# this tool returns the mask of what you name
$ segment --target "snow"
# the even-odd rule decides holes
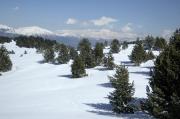
[[[40,63],[43,59],[42,54],[37,54],[35,49],[21,48],[17,47],[14,42],[4,44],[8,50],[14,50],[16,54],[11,54],[10,57],[13,63],[13,68],[11,71],[4,73],[0,77],[0,118],[5,119],[72,119],[113,119],[146,118],[150,118],[149,116],[141,112],[138,112],[134,114],[126,114],[116,115],[111,111],[111,107],[107,98],[107,96],[114,90],[111,87],[107,76],[111,76],[116,72],[113,70],[104,70],[104,68],[100,66],[94,68],[86,69],[88,76],[81,78],[76,79],[70,78],[71,72],[71,68],[70,68],[72,61],[66,64],[59,65],[55,65],[46,63]],[[146,98],[146,85],[148,85],[148,74],[149,68],[147,67],[153,66],[153,61],[149,61],[143,64],[139,67],[135,66],[129,61],[128,56],[131,52],[133,45],[129,45],[129,48],[121,51],[117,54],[113,54],[116,64],[123,64],[127,66],[129,71],[130,82],[134,81],[135,87],[135,93],[134,97],[141,98]],[[103,51],[107,53],[109,49],[108,48]],[[28,54],[24,54],[25,49]],[[24,56],[20,57],[21,53]]]
[[[34,35],[53,35],[53,32],[49,31],[49,30],[41,28],[37,26],[32,26],[30,27],[22,27],[15,30],[17,34],[25,35],[29,36]]]
[[[16,31],[14,29],[8,26],[1,24],[0,25],[0,31],[3,32],[10,33],[14,33]]]

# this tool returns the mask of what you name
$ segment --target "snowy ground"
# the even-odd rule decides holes
[[[108,94],[113,90],[110,86],[109,81],[107,77],[109,75],[113,75],[115,71],[106,70],[102,67],[97,67],[90,69],[86,69],[88,76],[83,78],[75,79],[70,78],[71,72],[70,66],[72,61],[67,64],[59,65],[55,65],[46,63],[42,64],[41,62],[43,58],[41,54],[37,54],[35,49],[20,48],[16,46],[14,42],[4,44],[8,50],[14,50],[16,54],[10,56],[12,60],[13,64],[13,68],[11,71],[4,73],[0,78],[0,119],[112,119],[121,118],[125,119],[132,118],[151,118],[146,115],[142,113],[138,113],[129,115],[126,114],[122,115],[116,115],[111,112],[111,107],[107,98]],[[134,81],[135,89],[135,93],[134,97],[141,98],[146,98],[146,85],[148,85],[148,77],[149,67],[153,66],[153,61],[149,61],[143,64],[139,67],[135,66],[129,62],[128,56],[131,52],[133,45],[130,45],[127,50],[123,50],[117,54],[113,54],[116,64],[123,64],[127,66],[129,71],[130,77],[130,82]],[[25,49],[29,54],[24,54],[22,58],[20,55],[24,53]],[[108,49],[105,49],[104,52],[108,52]]]

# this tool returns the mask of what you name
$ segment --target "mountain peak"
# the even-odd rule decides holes
[[[16,29],[16,33],[19,34],[30,36],[31,35],[38,35],[36,36],[41,35],[53,35],[54,33],[46,29],[36,26],[33,26],[29,27],[24,27]]]

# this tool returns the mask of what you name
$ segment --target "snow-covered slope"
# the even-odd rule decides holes
[[[71,69],[70,67],[72,62],[71,60],[68,64],[56,65],[46,63],[42,64],[41,62],[43,58],[41,54],[37,54],[35,49],[20,48],[15,45],[15,42],[11,42],[4,45],[10,50],[14,50],[16,54],[9,55],[13,63],[13,68],[11,71],[4,73],[0,78],[0,118],[5,119],[114,119],[121,118],[125,119],[140,118],[150,118],[148,115],[141,113],[119,115],[115,115],[111,110],[111,107],[107,98],[109,94],[113,89],[111,87],[107,76],[112,75],[116,72],[113,70],[104,70],[104,68],[100,66],[90,69],[86,69],[88,76],[83,78],[75,79],[70,78],[71,73]],[[146,98],[146,85],[148,85],[148,77],[149,68],[147,67],[153,66],[153,61],[149,61],[143,64],[139,67],[133,66],[129,61],[128,56],[131,52],[133,45],[130,45],[128,49],[124,50],[117,54],[113,54],[116,64],[123,64],[127,66],[129,71],[130,77],[130,82],[134,81],[135,89],[135,93],[134,97],[141,98]],[[28,54],[23,54],[26,49]],[[104,52],[108,52],[109,49],[105,49]],[[19,56],[23,53],[22,57]]]

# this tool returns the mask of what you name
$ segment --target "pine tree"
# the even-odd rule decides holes
[[[151,50],[147,52],[146,55],[146,61],[151,60],[155,58],[155,56]]]
[[[79,78],[85,76],[86,76],[85,65],[81,57],[79,56],[77,56],[74,60],[73,64],[71,66],[72,77],[75,78]]]
[[[108,41],[104,41],[104,46],[107,47],[108,45]]]
[[[129,104],[129,103],[132,99],[132,97],[134,93],[133,83],[129,83],[129,74],[127,69],[123,66],[118,66],[116,69],[116,73],[113,77],[109,77],[111,83],[113,88],[115,88],[115,90],[111,93],[110,93],[109,97],[110,103],[112,106],[114,112],[119,113],[133,113],[133,109]]]
[[[145,61],[146,59],[146,52],[143,47],[142,42],[137,42],[137,43],[134,47],[130,56],[130,60],[136,64],[134,65],[138,65],[139,67],[140,63],[141,63]]]
[[[149,36],[149,35],[145,37],[144,46],[145,49],[150,50],[153,48],[155,41],[154,37],[153,36]]]
[[[161,37],[156,37],[154,47],[155,50],[161,50],[165,49],[165,48],[167,45],[167,43],[165,39]]]
[[[70,59],[69,52],[69,50],[67,46],[63,44],[61,44],[61,47],[59,52],[58,55],[57,59],[58,63],[63,64],[67,63]]]
[[[128,48],[128,44],[125,40],[122,45],[122,49],[124,50]]]
[[[43,52],[44,60],[45,62],[49,62],[53,63],[54,62],[54,58],[55,56],[54,52],[52,48],[48,48]]]
[[[106,69],[113,70],[115,66],[115,65],[113,61],[114,61],[114,59],[111,53],[109,53],[104,57],[103,62],[104,66],[108,68]]]
[[[74,60],[77,55],[78,57],[78,52],[72,47],[70,47],[70,58]]]
[[[84,63],[85,63],[85,67],[88,68],[92,68],[96,65],[95,61],[95,57],[93,53],[93,50],[91,48],[91,44],[88,39],[82,39],[79,44],[78,47],[78,48],[80,52],[80,56],[81,56]]]
[[[180,72],[180,50],[179,46],[180,42],[180,29],[179,32],[175,33],[170,40],[170,43],[168,47],[158,56],[156,60],[154,69],[152,74],[152,78],[150,80],[150,86],[152,90],[147,92],[148,96],[148,101],[147,103],[149,112],[156,117],[162,119],[179,119],[180,117]]]
[[[12,63],[8,54],[8,53],[7,49],[3,46],[1,46],[0,49],[0,72],[5,72],[11,70],[12,66]]]
[[[111,49],[110,51],[113,53],[118,53],[120,50],[120,44],[118,40],[116,39],[114,39],[111,43],[111,47],[110,45]]]
[[[101,43],[96,43],[94,51],[95,59],[96,65],[100,65],[102,63],[103,53],[103,47]]]

